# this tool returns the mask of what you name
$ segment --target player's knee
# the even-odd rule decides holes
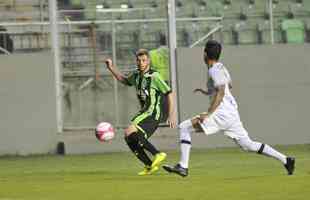
[[[131,135],[133,133],[131,132],[126,129],[125,128],[124,135],[126,137],[127,137]]]
[[[137,140],[136,133],[131,133],[127,135],[126,136],[126,131],[125,134],[124,138],[127,143],[131,143],[136,141]]]
[[[180,129],[190,129],[188,128],[192,127],[192,125],[191,120],[187,119],[189,120],[186,120],[180,123],[178,127]]]
[[[250,150],[249,146],[244,145],[240,145],[240,146],[243,151],[250,152]]]
[[[137,132],[137,129],[133,126],[132,125],[130,126],[127,128],[126,128],[124,132],[125,136],[125,137],[129,136],[134,133]]]
[[[254,141],[251,140],[251,146],[250,151],[254,152],[258,152],[262,145],[261,143]]]
[[[192,125],[190,120],[186,120],[184,121],[179,125],[180,141],[184,141],[182,140],[189,141],[190,143],[191,139],[191,129]]]
[[[239,143],[240,147],[245,151],[250,152],[257,152],[259,149],[261,145],[260,144],[260,143],[250,140],[252,139],[248,139],[246,140],[241,140]]]
[[[186,131],[180,131],[180,138],[181,142],[183,140],[191,141],[191,137],[190,132]]]

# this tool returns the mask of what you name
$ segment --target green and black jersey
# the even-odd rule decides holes
[[[142,74],[137,70],[130,74],[125,80],[125,84],[129,86],[135,86],[137,96],[141,105],[141,109],[139,113],[133,118],[132,123],[136,124],[149,117],[151,117],[156,120],[160,121],[163,115],[163,110],[164,106],[163,104],[164,100],[164,96],[171,92],[171,88],[166,83],[158,72],[150,69],[147,73]]]

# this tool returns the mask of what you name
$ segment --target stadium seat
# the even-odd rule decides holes
[[[224,27],[216,34],[215,35],[214,39],[218,40],[223,44],[227,44],[231,45],[234,44],[233,37],[232,28],[230,26],[226,26]]]
[[[269,21],[265,20],[260,20],[262,21],[258,21],[258,30],[257,28],[258,34],[258,42],[259,44],[261,39],[262,44],[270,44],[271,42],[271,34],[270,25]],[[274,31],[273,29],[274,35],[274,42],[277,43],[283,43],[283,37],[282,33],[281,28],[278,24],[274,24]]]
[[[13,52],[13,50],[14,46],[13,41],[10,35],[10,34],[4,32],[8,31],[4,27],[0,26],[0,47],[6,50],[11,53]],[[5,52],[1,51],[0,50],[0,54],[2,54]]]
[[[224,0],[223,3],[225,5],[231,5],[232,3],[232,1],[230,0]]]
[[[208,3],[207,9],[207,13],[211,13],[208,15],[211,16],[220,17],[224,15],[224,8],[220,2],[218,1],[213,1],[212,3]]]
[[[182,0],[176,0],[176,3],[175,3],[177,7],[182,7],[183,5],[183,4]]]
[[[14,1],[12,0],[1,0],[0,3],[0,9],[3,10],[9,9],[10,10],[13,6]]]
[[[237,44],[254,44],[258,43],[258,31],[256,23],[253,24],[249,22],[241,21],[236,23],[233,31],[234,37],[234,42]]]
[[[255,4],[255,0],[248,0],[248,2],[250,5],[254,5]]]
[[[198,1],[197,2],[199,6],[207,7],[207,1],[205,0],[200,0]]]
[[[182,0],[176,0],[177,10],[177,17],[189,17],[200,18],[198,17],[224,16],[224,20],[218,23],[224,26],[222,30],[211,36],[225,44],[269,44],[271,41],[270,32],[268,0],[194,0],[190,1]],[[120,8],[120,4],[126,4],[134,8],[148,8],[147,10],[128,12],[113,13],[114,19],[148,19],[163,18],[167,16],[166,7],[166,0],[149,0],[147,1],[137,0],[58,0],[61,9],[84,9],[88,12],[68,13],[63,14],[73,21],[78,20],[110,20],[112,16],[111,13],[96,13],[96,5],[101,4],[105,8]],[[274,10],[274,35],[275,43],[281,43],[285,41],[289,43],[295,43],[310,42],[310,29],[308,24],[310,8],[310,1],[296,0],[272,0]],[[144,28],[142,24],[129,24],[125,26],[118,24],[116,25],[123,28],[117,29],[117,35],[127,33],[130,35],[117,40],[120,49],[125,53],[126,48],[131,51],[139,46],[145,48],[157,48],[159,43],[158,36],[158,32],[162,31],[166,33],[166,23],[147,23]],[[0,16],[4,21],[29,20],[41,20],[39,0],[0,0]],[[179,46],[188,46],[192,44],[207,33],[213,22],[201,21],[191,22],[177,21],[177,41]],[[36,43],[36,37],[29,37],[21,34],[13,36],[14,46],[19,47],[17,44],[22,43],[21,49],[25,49],[28,38],[34,38],[32,44]],[[112,47],[106,42],[110,36],[105,35],[100,38],[102,44],[100,47],[102,50]],[[99,30],[106,33],[111,31],[111,24],[104,24]],[[306,27],[301,24],[284,22],[287,20],[305,22]],[[143,28],[135,33],[133,28],[137,29],[138,26]],[[43,18],[47,18],[49,13],[45,12]],[[235,24],[239,24],[239,28],[232,28]],[[76,36],[76,40],[80,40],[78,39],[83,36]],[[45,6],[43,11],[48,11]]]
[[[160,7],[159,6],[157,1],[155,0],[154,0],[150,3],[151,7],[156,8]]]
[[[70,0],[71,5],[75,6],[79,6],[83,5],[81,0]]]
[[[189,32],[185,27],[182,28],[177,31],[177,40],[178,46],[183,47],[187,47],[191,45],[192,41],[192,37]]]
[[[281,25],[281,29],[283,30],[284,34],[284,39],[286,43],[304,43],[305,41],[305,28],[303,22],[299,20],[295,19],[292,19],[288,20],[284,20]]]
[[[307,25],[306,23],[306,28],[305,32],[306,36],[306,42],[310,43],[310,21]]]

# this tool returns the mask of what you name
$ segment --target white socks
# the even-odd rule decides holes
[[[190,154],[191,144],[189,144],[181,143],[181,155],[179,163],[182,166],[180,167],[187,168],[188,168]]]
[[[194,130],[192,126],[191,120],[186,120],[179,125],[180,133],[180,148],[181,152],[179,164],[184,168],[188,168],[190,155],[191,143],[191,131],[193,131]]]
[[[191,120],[185,120],[179,125],[180,141],[180,154],[181,152],[179,164],[184,168],[188,168],[189,164],[190,153],[191,147],[191,132],[195,131],[194,130],[192,126]],[[259,142],[252,141],[249,137],[245,137],[235,141],[241,148],[247,151],[257,152],[274,158],[280,161],[284,164],[286,164],[287,160],[286,162],[287,157],[283,154],[274,149],[268,145],[267,144],[263,144]]]
[[[281,153],[269,146],[270,145],[265,144],[264,148],[262,153],[265,155],[272,157],[279,160],[280,161],[284,164],[286,164],[286,159],[287,157]]]
[[[243,150],[248,151],[255,152],[269,156],[274,158],[280,161],[284,164],[286,164],[286,156],[279,152],[274,149],[268,145],[267,144],[263,144],[259,142],[252,141],[249,137],[245,137],[235,141]]]

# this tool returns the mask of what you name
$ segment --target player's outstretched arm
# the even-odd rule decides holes
[[[174,96],[175,96],[173,92],[170,92],[167,97],[168,97],[168,101],[169,111],[167,122],[169,124],[170,128],[175,128],[176,126],[176,119],[174,100]]]
[[[206,90],[204,90],[200,88],[197,88],[193,90],[194,93],[198,93],[199,92],[205,95],[209,95],[208,91]]]
[[[111,59],[107,59],[104,61],[108,69],[117,80],[125,84],[126,82],[126,77],[121,74],[118,70],[116,66],[114,66],[112,61]]]
[[[193,93],[197,93],[200,92],[202,94],[207,96],[211,94],[210,93],[208,90],[208,87],[205,88],[207,89],[205,90],[201,88],[197,88],[193,90]],[[207,86],[208,83],[206,83],[206,87]]]

